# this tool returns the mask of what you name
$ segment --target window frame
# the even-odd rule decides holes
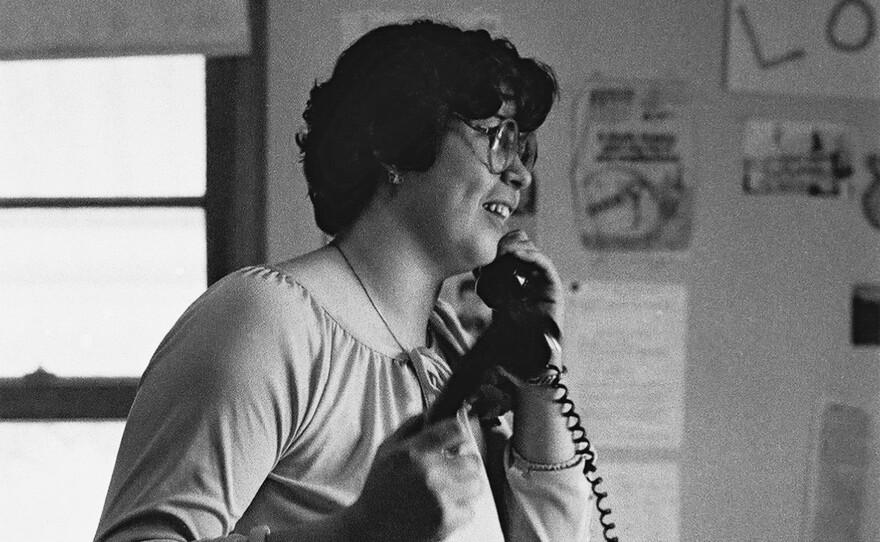
[[[250,56],[240,57],[207,57],[205,69],[206,115],[206,188],[204,197],[44,198],[0,198],[0,211],[12,208],[70,208],[179,207],[204,208],[206,218],[207,272],[208,286],[238,268],[262,262],[266,256],[266,210],[267,50],[267,7],[265,2],[250,1],[248,10],[252,44]],[[139,378],[92,377],[59,377],[41,370],[21,377],[0,378],[0,421],[117,420],[126,418],[137,391]]]

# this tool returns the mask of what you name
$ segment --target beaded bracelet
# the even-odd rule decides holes
[[[513,460],[513,465],[525,471],[540,471],[544,472],[553,471],[559,471],[569,469],[580,464],[584,458],[583,454],[576,453],[573,457],[567,460],[550,464],[533,462],[525,458],[511,445],[510,450]]]

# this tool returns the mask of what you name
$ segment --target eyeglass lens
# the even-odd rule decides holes
[[[499,173],[505,170],[512,164],[515,157],[519,156],[523,166],[530,170],[534,165],[537,154],[537,146],[534,134],[522,137],[518,130],[516,122],[511,119],[506,119],[499,127],[490,149],[490,165],[495,173]]]

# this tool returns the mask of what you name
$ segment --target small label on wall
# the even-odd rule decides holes
[[[852,300],[851,337],[853,345],[868,346],[880,346],[880,284],[859,284],[853,287]]]
[[[755,120],[747,120],[744,127],[743,146],[743,191],[749,194],[786,194],[833,197],[843,196],[847,194],[854,170],[853,157],[853,139],[847,126],[825,123],[798,122],[783,120]]]

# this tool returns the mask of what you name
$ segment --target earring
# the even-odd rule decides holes
[[[386,165],[388,176],[388,182],[394,185],[399,185],[402,181],[402,177],[400,173],[396,167],[392,165]]]

